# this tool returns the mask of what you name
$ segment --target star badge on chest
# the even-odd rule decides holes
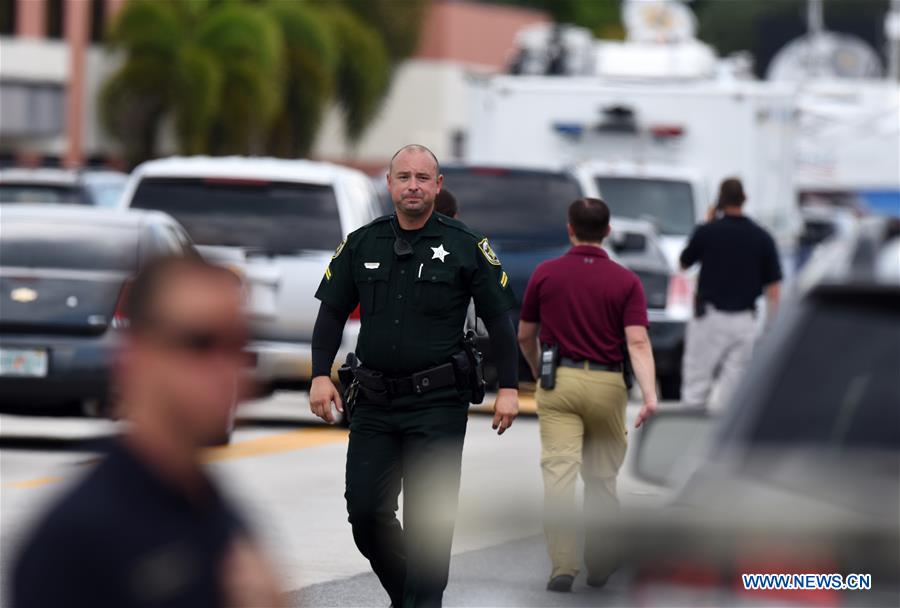
[[[450,253],[444,249],[443,244],[441,244],[437,247],[431,247],[433,254],[432,260],[435,259],[439,259],[443,263],[446,256]]]

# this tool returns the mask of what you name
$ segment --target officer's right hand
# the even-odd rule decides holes
[[[343,412],[343,406],[340,394],[336,387],[328,376],[316,376],[312,381],[309,393],[310,408],[311,412],[323,420],[332,425],[335,421],[335,416],[332,407],[333,402],[339,412]]]

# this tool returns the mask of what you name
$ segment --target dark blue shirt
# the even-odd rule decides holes
[[[53,507],[24,545],[13,573],[13,607],[18,608],[78,607],[93,608],[209,608],[223,606],[221,571],[224,557],[233,539],[245,529],[237,516],[210,483],[202,500],[191,501],[154,473],[123,444],[116,442],[108,456],[81,482]]]
[[[682,266],[686,268],[697,262],[701,264],[697,290],[698,297],[720,310],[733,312],[753,309],[756,299],[767,285],[781,280],[782,274],[776,246],[771,236],[762,228],[745,216],[726,216],[712,222],[699,226],[693,234],[680,259]]]

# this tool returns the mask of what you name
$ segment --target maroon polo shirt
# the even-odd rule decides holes
[[[532,275],[525,292],[520,316],[521,320],[541,324],[540,339],[543,344],[558,344],[560,356],[602,363],[615,363],[623,361],[624,327],[629,326],[648,326],[646,298],[639,278],[631,271],[612,261],[604,250],[593,246],[582,245],[573,247],[564,255],[540,264]]]

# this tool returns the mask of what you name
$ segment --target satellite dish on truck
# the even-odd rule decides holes
[[[695,38],[697,27],[697,21],[693,12],[681,2],[676,0],[626,0],[623,7],[623,19],[627,32],[628,41],[637,42],[668,43],[689,41]]]
[[[811,78],[836,79],[877,79],[883,76],[883,66],[877,54],[866,42],[853,36],[824,31],[797,38],[785,45],[774,57],[767,71],[766,79],[780,81],[796,81]]]

